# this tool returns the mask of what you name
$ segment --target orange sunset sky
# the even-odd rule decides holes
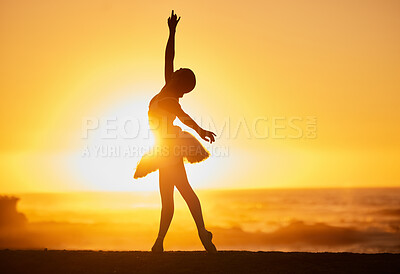
[[[100,119],[134,117],[146,125],[148,101],[163,87],[164,51],[168,35],[167,18],[173,8],[181,18],[177,28],[175,68],[189,67],[196,73],[197,83],[196,89],[181,100],[182,108],[198,121],[207,122],[218,135],[217,142],[211,146],[227,152],[223,155],[214,152],[212,158],[198,165],[188,166],[189,178],[195,188],[400,187],[400,131],[399,127],[400,111],[400,2],[395,0],[314,1],[310,0],[288,1],[102,1],[94,0],[76,1],[22,1],[1,0],[0,5],[0,127],[0,188],[2,193],[85,191],[132,191],[157,189],[157,173],[135,182],[132,177],[138,157],[82,157],[85,147],[108,146],[147,146],[152,141],[141,137],[130,139],[118,138],[104,140],[98,130],[91,130],[86,138],[82,137],[85,117]],[[316,117],[316,137],[306,137],[306,120],[308,116]],[[291,138],[290,117],[300,117],[296,125],[305,133],[297,138]],[[280,128],[279,138],[270,133],[276,122]]]

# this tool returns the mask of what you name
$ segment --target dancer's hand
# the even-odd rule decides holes
[[[179,19],[175,13],[174,15],[174,10],[172,10],[171,15],[168,19],[168,24],[170,31],[175,31],[176,29],[176,27],[180,19],[180,16]]]
[[[216,134],[210,131],[205,130],[201,129],[199,134],[202,139],[210,143],[210,144],[214,142],[215,142],[215,138]]]

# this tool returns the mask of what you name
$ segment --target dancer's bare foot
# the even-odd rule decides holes
[[[201,241],[204,247],[208,253],[217,253],[217,250],[215,246],[212,242],[212,238],[213,236],[211,232],[206,230],[204,230],[198,233]]]
[[[157,239],[153,246],[151,250],[154,253],[162,253],[164,251],[163,246],[163,239],[159,238],[157,238]]]

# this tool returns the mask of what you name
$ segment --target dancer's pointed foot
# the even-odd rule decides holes
[[[151,250],[154,253],[162,253],[164,251],[163,246],[163,240],[159,238],[157,238],[157,239],[153,246]]]
[[[208,253],[217,253],[217,250],[215,246],[212,242],[212,238],[213,236],[211,232],[206,230],[199,232],[199,236],[202,243],[204,247]]]

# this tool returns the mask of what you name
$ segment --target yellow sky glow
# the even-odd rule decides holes
[[[256,1],[246,4],[229,1],[204,1],[197,3],[186,1],[156,2],[116,1],[6,1],[0,2],[0,89],[2,96],[0,103],[0,187],[3,192],[27,192],[83,190],[146,190],[157,189],[155,174],[133,184],[132,173],[138,158],[114,157],[82,158],[83,147],[101,145],[146,146],[146,139],[104,141],[97,132],[90,132],[89,139],[82,139],[82,120],[87,117],[108,118],[133,116],[145,122],[148,101],[162,88],[164,52],[168,31],[166,20],[173,7],[182,18],[177,29],[175,68],[189,67],[196,73],[197,87],[181,101],[183,109],[206,124],[211,121],[219,135],[215,146],[226,150],[222,156],[216,153],[206,162],[188,167],[189,178],[196,188],[337,187],[400,187],[399,156],[400,81],[398,75],[400,68],[400,3],[394,0],[378,1],[361,0],[345,1]],[[314,139],[305,137],[307,116],[317,117],[317,135]],[[290,117],[298,117],[297,124],[305,133],[299,138],[287,138],[293,132],[289,125]],[[286,138],[272,137],[273,119],[278,117],[276,124],[287,128],[280,131]],[[248,124],[251,134],[237,127],[244,121]],[[231,134],[223,130],[229,118]],[[269,135],[266,139],[256,135],[262,135],[267,129]]]

